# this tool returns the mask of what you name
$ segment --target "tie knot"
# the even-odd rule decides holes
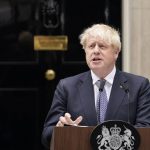
[[[102,79],[100,80],[99,91],[103,91],[106,80],[104,79]]]
[[[106,80],[104,79],[99,80],[100,82],[100,84],[105,84]]]

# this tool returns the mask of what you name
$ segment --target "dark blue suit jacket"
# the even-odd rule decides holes
[[[62,116],[67,112],[71,114],[73,120],[79,116],[83,116],[83,119],[80,125],[93,126],[97,125],[97,118],[95,106],[94,93],[91,75],[90,71],[88,71],[72,77],[70,77],[60,80],[55,92],[52,105],[50,110],[46,118],[42,135],[42,142],[45,146],[49,147],[51,137],[53,128],[58,121],[60,116]],[[105,120],[119,120],[128,121],[128,109],[130,104],[130,121],[133,125],[142,127],[146,126],[150,126],[150,85],[149,80],[143,77],[123,72],[117,70],[114,80],[107,109],[106,116]],[[125,90],[120,87],[120,84],[125,84],[129,87],[130,97],[130,101],[125,91]]]

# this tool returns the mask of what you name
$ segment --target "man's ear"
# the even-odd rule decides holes
[[[115,50],[115,58],[117,59],[120,52],[120,50],[116,49]]]

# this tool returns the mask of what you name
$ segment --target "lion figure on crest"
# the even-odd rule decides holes
[[[105,147],[106,150],[112,150],[106,145],[108,145],[110,137],[110,133],[108,129],[108,127],[107,129],[104,125],[102,128],[102,135],[98,135],[97,138],[97,144],[99,144],[98,149],[101,150],[105,150],[101,147]]]

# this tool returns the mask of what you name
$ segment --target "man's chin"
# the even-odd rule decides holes
[[[91,71],[92,70],[95,72],[99,72],[103,70],[104,70],[104,68],[99,66],[97,67],[91,67]]]
[[[90,68],[93,70],[100,70],[105,68],[104,65],[100,64],[95,65],[97,64],[92,64]]]

